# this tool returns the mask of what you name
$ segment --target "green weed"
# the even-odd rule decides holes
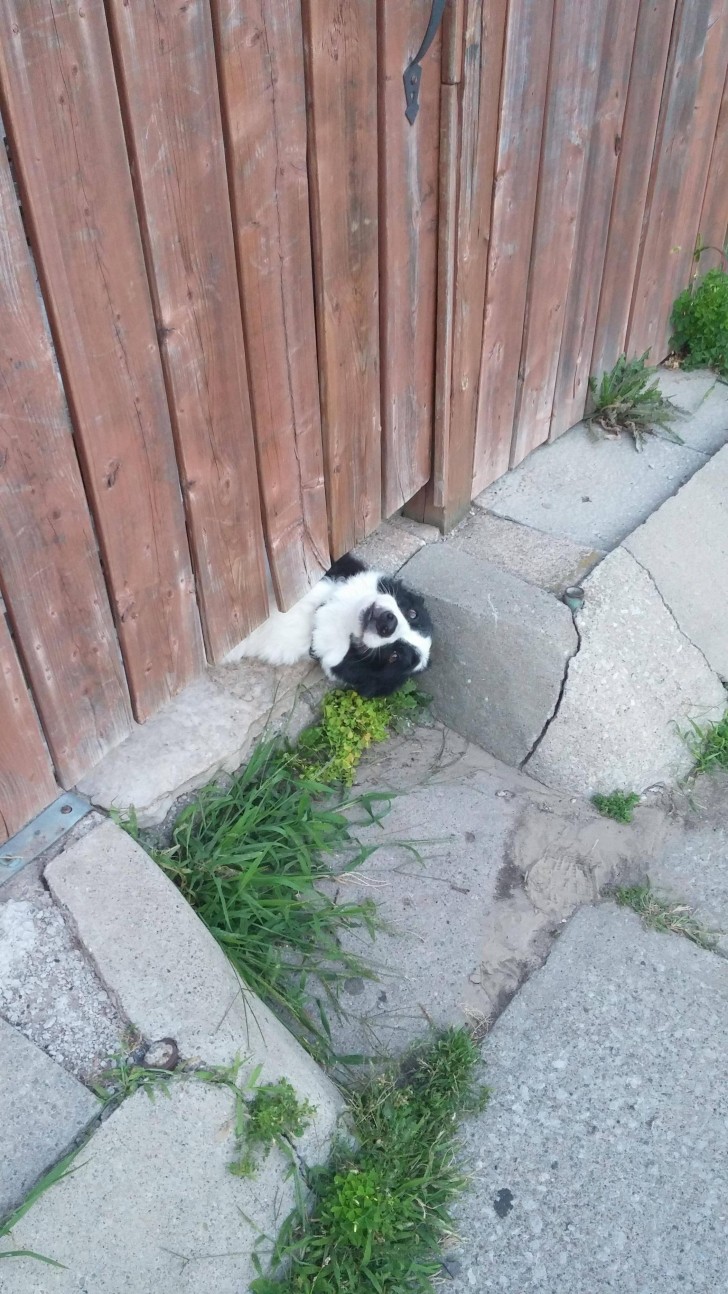
[[[691,720],[689,729],[682,733],[690,748],[694,759],[693,776],[722,769],[728,770],[728,710],[721,720],[702,726]]]
[[[351,785],[362,756],[371,745],[382,742],[394,731],[398,730],[417,717],[429,700],[410,680],[400,691],[387,698],[364,699],[353,691],[332,690],[323,699],[321,721],[301,734],[296,751],[296,767],[305,774],[313,774],[323,783]]]
[[[20,1220],[46,1191],[84,1166],[74,1162],[86,1142],[82,1146],[76,1147],[43,1175],[28,1194],[23,1202],[9,1215],[4,1220],[0,1220],[0,1242],[11,1238],[11,1233]],[[0,1260],[12,1258],[31,1258],[53,1267],[65,1269],[65,1265],[51,1258],[32,1250],[20,1249],[0,1249]]]
[[[670,425],[681,411],[660,392],[654,372],[646,367],[647,351],[640,357],[627,360],[625,355],[620,356],[612,370],[603,374],[598,385],[595,377],[590,377],[589,384],[595,407],[588,420],[590,428],[599,434],[616,440],[624,430],[633,436],[636,450],[641,451],[648,435],[660,435],[676,443],[682,443],[682,439]]]
[[[285,1079],[276,1084],[270,1084],[259,1087],[247,1108],[244,1151],[229,1168],[234,1175],[248,1177],[254,1174],[259,1160],[267,1155],[274,1145],[286,1150],[290,1139],[301,1136],[309,1125],[316,1108],[308,1102],[299,1100],[292,1085]]]
[[[707,930],[694,916],[691,910],[687,905],[662,898],[653,891],[648,883],[644,885],[617,889],[614,893],[615,900],[621,906],[629,907],[640,916],[647,927],[658,931],[676,933],[681,935],[698,946],[707,950],[714,949],[718,935]]]
[[[689,287],[679,295],[674,305],[671,319],[673,334],[669,345],[682,356],[684,367],[689,369],[704,366],[712,368],[723,378],[728,378],[728,273],[717,267],[708,271],[702,279]]]
[[[619,822],[628,823],[632,822],[634,809],[640,802],[640,796],[636,793],[616,790],[610,794],[603,794],[597,793],[592,796],[592,802],[600,813]]]
[[[362,847],[355,838],[356,827],[380,820],[392,797],[371,792],[341,800],[313,774],[302,773],[299,756],[274,740],[259,744],[246,767],[225,786],[211,784],[178,817],[168,849],[155,848],[137,828],[136,835],[193,907],[229,957],[245,984],[288,1020],[301,1039],[320,1060],[331,1061],[327,1005],[338,1009],[338,988],[350,976],[374,978],[365,961],[341,948],[340,937],[345,930],[364,930],[373,938],[378,924],[373,901],[343,902],[318,887],[362,863],[378,846]],[[318,994],[312,1008],[306,989],[314,975]],[[123,824],[133,835],[136,827],[130,816]],[[339,861],[336,874],[327,860],[333,856]]]
[[[296,1211],[277,1238],[272,1270],[286,1269],[279,1280],[262,1275],[250,1286],[254,1294],[408,1294],[428,1294],[442,1265],[437,1256],[453,1228],[449,1208],[466,1183],[457,1163],[457,1119],[484,1107],[488,1092],[476,1083],[478,1048],[467,1031],[451,1029],[431,1045],[414,1054],[400,1073],[374,1079],[349,1099],[356,1145],[338,1145],[329,1164],[312,1175],[313,1208]]]

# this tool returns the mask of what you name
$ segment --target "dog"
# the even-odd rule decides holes
[[[432,638],[432,623],[422,597],[405,586],[401,581],[370,569],[349,554],[335,562],[325,576],[287,613],[276,611],[247,638],[235,655],[259,658],[273,665],[290,665],[308,656],[316,660],[331,681],[352,689],[367,698],[389,696],[410,678],[428,667]]]

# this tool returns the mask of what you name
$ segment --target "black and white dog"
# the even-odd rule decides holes
[[[288,612],[276,612],[247,638],[235,655],[259,658],[273,665],[288,665],[311,655],[331,680],[352,688],[365,697],[388,696],[428,666],[433,628],[422,597],[395,579],[369,569],[350,555],[335,562],[325,577]]]

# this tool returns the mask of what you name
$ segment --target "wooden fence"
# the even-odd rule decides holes
[[[182,687],[235,645],[267,613],[269,579],[279,605],[290,606],[327,566],[400,506],[447,527],[463,513],[474,493],[583,414],[589,373],[611,366],[621,350],[665,352],[672,300],[689,279],[696,237],[720,245],[728,227],[728,18],[723,0],[449,0],[442,31],[424,60],[419,116],[406,122],[402,74],[427,26],[432,0],[5,0],[0,9],[0,103],[7,147],[0,154],[0,579],[7,617],[0,616],[0,836],[11,833]]]

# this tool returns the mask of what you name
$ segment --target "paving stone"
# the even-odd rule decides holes
[[[131,1097],[99,1128],[77,1172],[44,1195],[13,1230],[13,1248],[29,1247],[63,1264],[66,1270],[52,1269],[28,1258],[3,1262],[3,1294],[124,1294],[183,1294],[213,1289],[216,1294],[243,1294],[256,1274],[251,1255],[262,1235],[273,1235],[294,1205],[294,1182],[282,1153],[275,1149],[251,1180],[231,1175],[227,1168],[235,1151],[233,1102],[227,1090],[188,1080],[172,1085],[168,1100],[160,1096],[152,1103],[142,1091]],[[330,1138],[321,1131],[315,1145],[308,1145],[312,1160],[325,1158]]]
[[[100,1111],[101,1104],[89,1091],[8,1023],[0,1017],[0,1220],[18,1206],[38,1179],[69,1149]],[[4,1288],[0,1275],[0,1288]]]
[[[650,574],[684,634],[702,651],[711,667],[724,679],[728,679],[728,485],[728,446],[719,451],[673,498],[668,500],[641,526],[624,541],[624,546]]]
[[[427,544],[439,542],[442,538],[436,527],[415,522],[407,518],[396,516],[388,521],[384,521],[377,529],[353,550],[353,555],[370,567],[391,574],[396,573],[417,552]]]
[[[548,534],[475,508],[461,525],[447,537],[446,544],[478,558],[482,558],[528,582],[559,595],[570,585],[577,585],[605,554],[601,551],[575,544],[572,540]]]
[[[287,670],[275,669],[257,661],[232,662],[209,671],[112,750],[79,783],[79,791],[101,807],[125,810],[134,805],[140,826],[151,826],[163,821],[176,799],[204,785],[219,772],[232,772],[240,766],[266,726],[284,726],[293,732],[311,721],[312,708],[307,701],[308,690],[322,684],[321,672],[306,662]]]
[[[717,770],[690,783],[678,797],[683,803],[676,805],[681,826],[672,833],[664,848],[658,850],[648,868],[650,882],[658,893],[679,902],[688,904],[704,927],[715,934],[719,951],[728,958],[728,780],[728,770]]]
[[[703,655],[682,635],[649,576],[623,547],[610,554],[585,581],[586,602],[577,617],[581,646],[570,662],[558,711],[526,766],[529,773],[550,785],[589,795],[596,791],[608,793],[618,788],[640,792],[657,783],[671,783],[688,772],[693,759],[677,728],[695,716],[703,722],[721,717],[725,708],[725,692],[717,676],[709,668]]]
[[[422,550],[407,565],[403,576],[425,595],[435,628],[431,667],[422,677],[422,685],[433,697],[436,714],[444,721],[503,761],[517,766],[527,756],[556,707],[567,663],[578,643],[571,616],[566,607],[546,592],[492,565],[442,543]]]
[[[545,967],[533,975],[497,1022],[483,1045],[483,1075],[492,1092],[488,1109],[465,1127],[465,1159],[471,1174],[470,1188],[457,1211],[456,1222],[463,1244],[451,1251],[460,1269],[447,1286],[455,1294],[547,1294],[661,1294],[682,1289],[688,1294],[717,1294],[725,1288],[726,1256],[728,1109],[728,962],[676,936],[646,931],[636,916],[608,905],[580,910],[557,942]]]
[[[710,369],[689,370],[661,368],[658,372],[658,379],[661,392],[679,408],[689,415],[694,415],[701,407],[709,396],[713,395],[719,387],[717,374]],[[692,448],[700,448],[707,452],[707,446],[696,444],[691,440]],[[724,398],[728,403],[728,390],[723,386]]]

